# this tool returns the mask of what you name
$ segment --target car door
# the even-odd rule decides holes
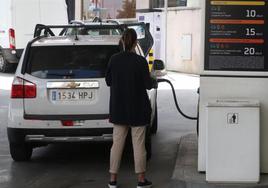
[[[154,42],[151,34],[146,25],[147,24],[141,23],[133,23],[131,24],[127,24],[127,28],[131,28],[135,30],[137,34],[138,40],[139,45],[138,45],[136,50],[137,54],[138,54],[145,57],[145,59],[148,55],[152,47]],[[147,91],[148,96],[150,101],[152,110],[151,121],[153,121],[155,114],[155,110],[157,107],[157,90],[153,88],[153,89]],[[151,70],[153,71],[155,70]],[[152,73],[153,76],[153,72]]]
[[[135,30],[137,34],[139,44],[142,50],[145,57],[147,57],[154,43],[153,37],[152,36],[145,23],[141,22],[143,23],[135,23],[125,24],[127,28],[131,28]]]

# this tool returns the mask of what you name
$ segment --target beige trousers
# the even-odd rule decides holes
[[[115,174],[117,174],[119,170],[123,151],[125,143],[126,138],[130,127],[126,126],[114,125],[113,134],[113,145],[111,149],[110,160],[110,173]],[[135,172],[138,173],[142,173],[146,171],[146,158],[145,139],[145,135],[146,127],[144,126],[142,127],[131,127],[131,131],[133,147],[134,156],[135,168]]]

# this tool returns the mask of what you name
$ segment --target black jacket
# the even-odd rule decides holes
[[[111,92],[110,97],[110,122],[115,124],[133,126],[144,126],[150,124],[151,114],[151,107],[149,99],[147,93],[146,89],[152,89],[153,85],[152,79],[151,79],[147,62],[145,58],[134,53],[130,52],[122,52],[112,56],[108,65],[106,76],[106,82],[110,89]]]

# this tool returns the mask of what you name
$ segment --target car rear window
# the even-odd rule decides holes
[[[52,46],[32,47],[30,51],[28,64],[27,73],[39,78],[48,79],[54,79],[77,78],[101,78],[105,76],[107,65],[111,56],[119,51],[119,47],[116,45],[93,45],[91,46]]]
[[[120,30],[116,29],[92,29],[83,28],[79,29],[68,29],[66,33],[66,35],[87,35],[96,36],[115,35],[117,36],[122,35],[122,31],[121,33]]]

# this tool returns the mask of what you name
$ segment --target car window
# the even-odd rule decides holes
[[[145,57],[147,57],[151,48],[152,48],[154,42],[151,34],[146,25],[147,24],[141,23],[129,23],[131,24],[126,24],[127,27],[130,28],[134,29],[136,32],[138,37],[138,41],[141,48]]]
[[[66,33],[66,35],[73,35],[77,34],[78,35],[88,35],[95,36],[116,35],[121,35],[121,32],[117,29],[93,29],[81,28],[77,29],[76,27],[75,29],[71,28],[73,29],[68,29]]]
[[[32,47],[30,51],[29,61],[27,73],[39,78],[53,79],[76,78],[100,78],[105,76],[105,74],[108,62],[111,56],[119,51],[118,45],[92,45],[90,46],[52,46]]]

